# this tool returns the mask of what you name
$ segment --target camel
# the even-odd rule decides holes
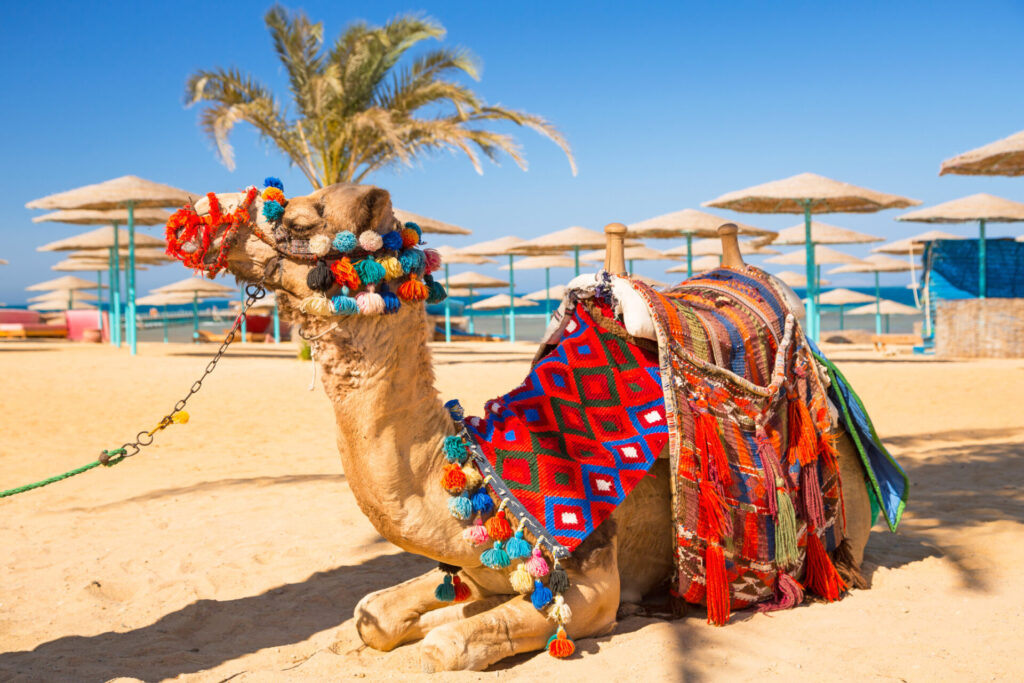
[[[260,283],[276,292],[282,316],[301,329],[310,342],[325,392],[333,405],[337,424],[337,444],[347,481],[360,508],[381,536],[404,550],[462,568],[463,580],[472,590],[472,599],[454,604],[437,600],[434,591],[443,575],[438,569],[362,598],[355,609],[356,628],[364,644],[384,652],[419,639],[422,669],[427,672],[483,669],[511,655],[543,649],[552,633],[552,622],[512,588],[507,571],[489,569],[481,563],[479,551],[463,540],[464,524],[447,513],[448,494],[437,485],[445,460],[440,451],[443,438],[457,431],[435,387],[424,304],[404,304],[396,314],[325,317],[304,312],[300,304],[313,294],[306,280],[313,263],[281,253],[244,223],[226,249],[226,269],[244,283]],[[574,640],[611,633],[618,614],[668,582],[674,568],[668,461],[661,458],[612,516],[563,563],[571,584],[564,598],[574,616],[565,629]],[[394,223],[389,192],[373,186],[337,184],[288,200],[281,224],[290,236],[306,239],[349,229],[356,234]],[[849,438],[843,435],[838,446],[850,550],[859,567],[871,523],[862,465]],[[219,195],[224,209],[239,201],[239,196]],[[195,204],[199,214],[209,210],[206,198]]]

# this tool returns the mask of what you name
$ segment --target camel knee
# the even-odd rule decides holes
[[[392,606],[388,604],[387,595],[388,589],[367,594],[356,606],[354,612],[356,629],[363,643],[376,650],[389,651],[402,643],[404,636],[413,624],[417,615],[412,613],[404,614],[396,614]]]

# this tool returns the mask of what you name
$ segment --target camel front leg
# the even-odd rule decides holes
[[[528,597],[517,596],[486,612],[435,628],[426,635],[421,645],[421,665],[425,672],[460,670],[481,670],[502,659],[520,653],[542,650],[556,629],[556,624],[548,618],[548,607],[541,611],[534,608]],[[574,615],[565,628],[569,637],[575,639],[604,634],[613,629],[619,601],[619,578],[616,563],[616,550],[614,543],[592,554],[582,572],[569,571],[571,585],[564,597]]]
[[[404,643],[421,638],[424,632],[419,619],[428,612],[450,606],[451,603],[437,600],[434,593],[437,586],[443,580],[444,574],[435,569],[420,576],[391,587],[368,594],[356,605],[354,613],[357,630],[362,641],[368,646],[378,650],[389,651]]]

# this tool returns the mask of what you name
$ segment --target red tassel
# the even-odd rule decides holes
[[[453,576],[453,582],[455,593],[454,602],[462,602],[468,600],[471,596],[471,588],[457,576]]]
[[[785,572],[779,572],[777,579],[775,590],[775,596],[773,600],[760,604],[756,609],[761,612],[768,612],[791,608],[803,602],[804,596],[803,588],[795,579]]]
[[[847,590],[847,586],[836,570],[821,541],[813,527],[808,527],[807,560],[805,576],[805,584],[807,588],[827,601],[831,602],[839,599],[840,595]]]
[[[695,437],[698,453],[706,457],[714,478],[724,485],[732,484],[732,477],[726,454],[719,435],[716,419],[708,412],[699,411],[695,420]]]
[[[489,519],[486,523],[487,530],[491,539],[498,541],[505,541],[511,538],[513,532],[510,524],[507,519],[506,514],[504,510],[500,510],[497,515]]]
[[[723,550],[719,543],[709,543],[705,553],[705,569],[707,620],[709,624],[724,625],[729,621],[731,604]]]
[[[801,469],[801,491],[805,515],[811,527],[818,528],[824,525],[825,513],[817,464],[813,463]]]
[[[441,480],[442,487],[451,495],[458,495],[464,490],[466,483],[466,477],[461,467],[457,464],[453,464],[445,465]]]
[[[777,479],[785,477],[776,452],[763,426],[757,425],[755,437],[757,445],[757,450],[765,476],[766,498],[769,513],[775,518],[778,511],[776,485]]]
[[[725,504],[713,482],[705,480],[699,483],[698,536],[705,539],[712,538],[718,538],[731,535],[732,529],[731,517],[728,513]]]
[[[556,658],[566,658],[574,654],[575,648],[573,641],[567,637],[565,630],[560,626],[556,634],[549,639],[548,644],[549,654]]]
[[[798,460],[803,467],[816,461],[818,439],[807,406],[797,393],[793,392],[788,397],[788,417],[789,443],[787,457],[790,464]]]

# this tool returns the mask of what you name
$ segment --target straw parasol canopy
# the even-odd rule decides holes
[[[556,256],[543,256],[527,257],[520,260],[515,263],[515,269],[531,269],[570,268],[574,268],[574,260],[568,257],[554,255]],[[504,265],[500,267],[503,270],[509,270],[509,265]]]
[[[30,303],[40,302],[59,299],[67,300],[72,293],[75,300],[88,301],[94,301],[98,299],[97,295],[86,291],[63,289],[55,289],[36,296],[30,297],[26,300]]]
[[[653,278],[641,275],[632,275],[631,278],[639,281],[651,287],[657,287],[661,288],[669,286],[669,283],[664,282]]]
[[[816,264],[853,264],[862,263],[861,259],[828,247],[816,246],[814,255]],[[806,251],[802,250],[798,250],[766,259],[766,262],[775,264],[786,265],[794,265],[805,264],[807,255]]]
[[[107,260],[79,258],[69,258],[61,261],[51,267],[51,270],[62,272],[95,272],[106,271],[109,267],[109,263]],[[138,265],[136,270],[143,271],[148,270],[147,265]],[[124,264],[126,260],[122,258],[120,263]],[[150,263],[148,262],[140,261],[140,263]]]
[[[499,294],[474,303],[466,308],[474,310],[494,310],[509,309],[513,305],[516,307],[531,307],[539,305],[534,301],[519,297],[513,299],[506,294]]]
[[[606,243],[606,237],[604,233],[578,226],[572,226],[519,244],[509,249],[509,253],[521,255],[548,255],[572,250],[578,257],[580,249],[596,249],[603,248]],[[639,241],[626,239],[625,246],[641,246]]]
[[[197,295],[201,298],[206,297],[220,297],[234,295],[237,291],[235,288],[226,286],[201,278],[189,278],[178,282],[156,288],[151,292],[156,293],[184,293]]]
[[[155,263],[170,263],[174,261],[163,248],[147,247],[145,248],[136,249],[135,254],[136,261],[147,261]],[[67,258],[74,259],[81,259],[100,260],[109,258],[109,249],[89,249],[75,251],[69,254]],[[122,262],[127,260],[129,256],[127,248],[121,247],[119,250],[119,258]]]
[[[866,243],[883,241],[883,238],[835,226],[818,221],[811,221],[811,241],[815,244],[845,244]],[[773,244],[782,245],[802,245],[806,243],[805,225],[801,223],[785,229],[779,232]]]
[[[893,254],[905,255],[910,254],[918,254],[924,251],[925,245],[930,242],[938,240],[965,239],[964,237],[937,230],[931,230],[910,237],[895,241],[872,248],[872,253]]]
[[[519,237],[511,236],[507,236],[491,240],[464,247],[458,251],[463,254],[485,256],[503,256],[510,255],[512,248],[526,243],[526,240]]]
[[[855,263],[849,263],[828,271],[831,274],[854,273],[891,272],[903,272],[911,270],[911,264],[907,261],[893,258],[883,254],[874,254],[862,259]]]
[[[703,203],[702,206],[727,209],[741,212],[762,213],[784,213],[803,214],[809,201],[811,213],[865,213],[894,208],[906,208],[921,204],[916,200],[867,189],[811,173],[803,173],[791,177],[724,194],[713,200]]]
[[[804,288],[808,285],[806,275],[792,271],[782,271],[773,275],[773,276],[791,287],[799,287]],[[832,283],[829,280],[822,278],[817,281],[822,285],[828,285]]]
[[[127,209],[120,208],[101,210],[78,209],[57,211],[32,218],[33,223],[50,222],[85,225],[97,225],[126,224],[128,219]],[[171,214],[163,209],[153,208],[140,208],[133,211],[133,222],[137,225],[165,225]]]
[[[136,303],[141,305],[158,306],[192,303],[192,295],[188,293],[153,293],[137,299]]]
[[[95,282],[74,276],[63,276],[58,278],[39,283],[26,287],[27,291],[71,290],[90,289],[96,289],[100,286]]]
[[[845,288],[837,288],[819,294],[819,303],[830,305],[842,305],[874,302],[876,297]]]
[[[455,235],[471,235],[471,230],[456,225],[443,222],[404,210],[393,208],[393,212],[395,216],[401,223],[412,222],[417,224],[424,233]]]
[[[731,222],[737,226],[740,234],[773,237],[776,232],[729,220],[719,216],[693,209],[682,210],[636,222],[628,225],[628,235],[639,238],[668,239],[689,236],[705,238],[718,238],[717,227]]]
[[[939,175],[947,174],[1019,176],[1024,175],[1024,130],[1002,139],[964,153],[942,162]]]
[[[433,247],[441,254],[443,264],[467,264],[478,265],[494,263],[497,262],[485,256],[475,255],[465,253],[461,250],[447,245]]]
[[[453,275],[448,278],[448,284],[454,287],[464,288],[495,288],[508,286],[510,282],[471,271],[466,272]]]
[[[0,265],[8,265],[8,261],[7,261],[4,259],[0,259]]]
[[[548,289],[542,289],[524,296],[523,298],[528,300],[535,301],[560,300],[564,297],[567,287],[564,285],[557,285]]]
[[[626,247],[624,250],[624,261],[630,261],[643,260],[647,261],[668,260],[672,260],[672,257],[667,255],[663,252],[641,245],[639,246]],[[604,263],[606,251],[604,248],[585,253],[580,255],[580,260],[588,262],[599,262]]]
[[[37,248],[37,251],[71,251],[97,249],[108,249],[114,247],[114,226],[106,226],[100,228],[49,243]],[[163,239],[143,234],[135,234],[135,244],[139,247],[164,247],[165,243]],[[129,231],[123,228],[118,228],[119,244],[128,244]]]
[[[664,254],[673,258],[687,258],[687,249],[694,256],[722,256],[723,250],[721,238],[712,238],[699,240],[689,245],[683,245],[666,250]],[[752,241],[738,241],[741,255],[775,255],[781,252],[757,244]]]
[[[28,202],[25,208],[34,209],[86,209],[101,210],[121,208],[130,201],[137,208],[158,208],[183,205],[189,202],[192,197],[199,196],[171,186],[149,181],[130,174],[118,178],[51,195]]]
[[[66,298],[62,300],[56,298],[29,304],[27,308],[33,310],[51,311],[72,310],[95,310],[96,306],[83,302],[77,301],[69,302]]]
[[[680,264],[666,269],[665,273],[687,273],[691,272],[698,273],[714,269],[720,267],[722,259],[718,256],[708,255],[699,258],[692,261],[692,269],[690,264]]]
[[[894,301],[886,299],[881,299],[878,303],[876,312],[876,304],[872,303],[849,310],[848,313],[854,315],[862,315],[879,313],[882,315],[918,315],[922,312],[917,308]]]
[[[979,193],[901,215],[895,220],[917,222],[950,224],[981,221],[1002,223],[1024,221],[1024,204],[984,193]]]

